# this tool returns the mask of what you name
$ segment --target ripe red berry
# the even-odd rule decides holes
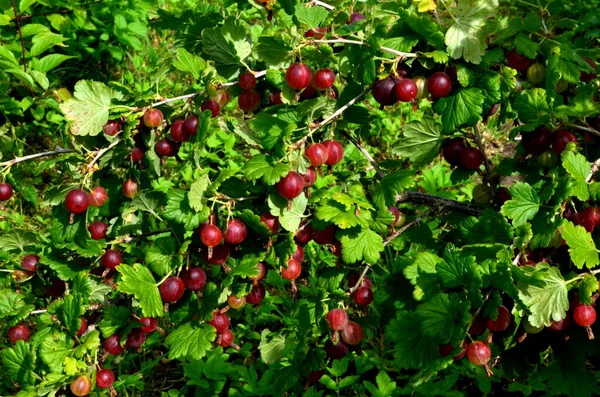
[[[299,263],[303,263],[302,262],[304,258],[304,250],[301,245],[296,244],[296,250],[292,256],[292,260],[293,259]]]
[[[72,189],[67,195],[65,199],[65,205],[68,211],[73,214],[79,214],[85,212],[89,206],[89,195],[81,189]]]
[[[228,297],[228,305],[232,308],[238,310],[242,308],[245,305],[246,301],[246,297],[243,296],[240,298],[232,295]]]
[[[473,319],[470,327],[468,331],[469,334],[474,335],[479,335],[483,333],[485,331],[486,327],[485,321],[482,317],[478,316]]]
[[[115,136],[118,132],[122,130],[122,124],[120,120],[110,120],[103,126],[103,130],[104,134],[111,136]]]
[[[531,132],[523,132],[521,142],[526,153],[536,155],[542,154],[549,149],[552,142],[552,134],[547,128],[543,127],[538,127],[535,131]]]
[[[120,341],[120,337],[118,334],[114,334],[105,340],[103,345],[106,352],[112,355],[116,355],[120,354],[124,352],[124,348],[121,346]]]
[[[394,92],[396,97],[399,101],[405,102],[409,102],[413,100],[417,97],[418,91],[417,86],[413,80],[408,78],[404,78],[397,82],[394,88]]]
[[[475,365],[481,366],[485,366],[490,361],[491,357],[491,350],[488,344],[484,342],[480,341],[475,341],[469,345],[467,349],[467,356],[469,361]]]
[[[137,349],[141,347],[144,343],[146,339],[146,335],[145,332],[143,332],[141,328],[133,328],[128,335],[126,343],[127,347],[134,349]]]
[[[221,333],[228,329],[230,322],[229,318],[226,314],[215,311],[213,314],[213,319],[208,323],[211,325],[216,328],[217,332]]]
[[[11,343],[15,345],[18,340],[28,341],[31,335],[31,332],[28,327],[24,324],[20,324],[13,327],[9,328],[8,332],[8,336]]]
[[[440,354],[443,358],[444,357],[448,356],[455,348],[453,345],[449,344],[444,344],[446,345],[440,345],[439,348]],[[466,355],[466,351],[468,347],[467,341],[463,341],[460,347],[461,348],[461,352],[453,357],[454,361],[457,361],[461,359]]]
[[[140,187],[138,183],[134,180],[132,179],[128,179],[123,183],[122,188],[122,192],[124,196],[130,198],[134,198],[139,192]]]
[[[74,396],[81,397],[87,396],[90,393],[92,385],[91,380],[88,376],[84,375],[80,376],[70,384],[70,389]]]
[[[352,295],[355,303],[360,306],[366,306],[370,304],[373,300],[374,299],[374,295],[370,287],[362,286],[364,287],[360,287],[354,291],[353,295]]]
[[[253,73],[249,72],[245,72],[240,75],[239,80],[239,85],[241,89],[246,91],[253,90],[257,84],[257,80]]]
[[[180,299],[183,295],[184,291],[184,283],[178,276],[173,276],[166,279],[160,286],[160,294],[163,301],[171,303],[175,302]]]
[[[344,310],[335,308],[329,311],[326,318],[329,323],[330,328],[335,331],[339,331],[346,327],[349,321],[347,313]]]
[[[258,305],[264,300],[266,293],[264,286],[260,283],[253,285],[253,287],[249,294],[246,297],[246,301],[248,304],[257,305]]]
[[[207,250],[204,251],[206,255],[206,259],[209,265],[219,266],[224,265],[229,258],[231,249],[230,245],[227,244],[218,245],[212,248],[212,255],[209,260]]]
[[[327,27],[317,27],[309,30],[304,33],[304,37],[311,38],[318,40],[322,39],[327,32]]]
[[[58,278],[54,278],[50,281],[50,285],[45,287],[45,295],[49,297],[56,298],[63,296],[63,295],[66,290],[66,286],[65,282]]]
[[[243,91],[238,98],[238,105],[244,112],[248,113],[252,113],[256,111],[260,107],[261,101],[260,94],[253,90],[248,91]]]
[[[133,162],[137,163],[141,162],[142,159],[144,154],[145,153],[143,149],[139,147],[134,147],[134,148],[131,153],[131,158]]]
[[[123,257],[121,252],[117,250],[112,249],[108,249],[105,253],[101,258],[101,262],[103,266],[109,269],[113,270],[117,266],[123,263]]]
[[[328,150],[326,146],[320,143],[313,143],[306,149],[305,154],[308,159],[313,167],[317,167],[321,166],[327,162],[328,158]]]
[[[349,321],[346,327],[343,328],[341,333],[342,339],[346,344],[351,345],[357,345],[361,343],[364,337],[364,332],[362,328],[359,324],[355,322]]]
[[[444,146],[442,154],[444,158],[450,165],[455,166],[461,166],[460,159],[460,155],[464,149],[468,148],[462,138],[453,138],[447,142]]]
[[[277,183],[277,189],[280,195],[288,200],[292,200],[297,197],[303,192],[304,186],[304,178],[298,173],[294,171],[290,171],[288,174]]]
[[[313,79],[312,84],[315,89],[320,91],[324,91],[330,88],[334,84],[336,76],[334,72],[327,68],[319,70],[315,72]]]
[[[394,206],[390,206],[389,208],[388,206],[388,210],[394,217],[394,221],[392,224],[392,226],[396,226],[396,225],[399,221],[402,214],[398,208]]]
[[[279,230],[280,228],[280,224],[278,219],[279,218],[274,216],[269,213],[265,213],[260,216],[260,221],[268,227],[272,234],[276,234]]]
[[[283,104],[283,102],[281,98],[281,91],[276,91],[278,92],[273,92],[269,93],[269,105],[273,106],[274,105],[279,105]]]
[[[219,335],[217,341],[218,345],[222,347],[228,347],[232,345],[234,337],[232,332],[228,329],[226,329],[219,333]]]
[[[106,202],[108,198],[108,195],[106,191],[103,187],[99,186],[97,186],[90,192],[88,196],[90,205],[94,206],[95,207],[99,207],[103,206]]]
[[[438,72],[430,76],[427,82],[427,88],[431,95],[435,99],[445,97],[449,95],[452,89],[452,82],[450,78],[446,73],[442,72]]]
[[[315,169],[311,167],[309,168],[308,168],[306,173],[303,175],[304,183],[304,187],[307,188],[312,186],[315,182],[317,178],[317,175]]]
[[[200,234],[200,239],[202,243],[208,247],[215,247],[221,243],[222,235],[221,230],[217,226],[213,225],[206,225],[202,230]]]
[[[508,188],[504,187],[500,187],[496,192],[495,197],[496,202],[501,206],[507,201],[511,199],[512,197]]]
[[[224,234],[224,241],[228,244],[236,245],[242,243],[246,239],[247,233],[247,228],[245,224],[240,220],[234,219],[229,222],[226,230]]]
[[[107,224],[101,221],[97,221],[95,222],[94,222],[88,226],[88,230],[92,239],[97,240],[98,240],[102,239],[106,237],[106,233],[108,228]]]
[[[322,143],[327,149],[328,155],[326,163],[328,166],[332,166],[338,164],[342,159],[344,155],[344,148],[340,142],[333,140],[327,140]]]
[[[115,377],[114,372],[108,369],[102,369],[97,372],[96,377],[96,384],[98,387],[103,389],[110,388],[113,384],[115,380]]]
[[[587,207],[585,210],[580,213],[580,216],[587,218],[590,223],[594,225],[594,227],[600,226],[600,209],[597,207]]]
[[[144,124],[148,127],[151,128],[155,128],[161,125],[162,122],[164,118],[162,112],[158,109],[151,109],[147,110],[143,117]]]
[[[300,95],[300,101],[302,101],[316,98],[318,94],[316,89],[311,85],[310,85],[302,91]]]
[[[512,49],[507,55],[507,62],[508,66],[520,72],[524,72],[528,69],[532,62],[532,60],[524,56],[517,53],[515,49]]]
[[[155,331],[158,327],[158,320],[154,318],[147,317],[143,317],[138,320],[138,322],[143,326],[139,328],[144,332],[147,333],[151,333]]]
[[[176,146],[174,142],[164,138],[159,140],[155,143],[155,144],[154,148],[156,153],[160,156],[170,156],[174,155],[176,150]]]
[[[81,318],[80,321],[80,327],[76,335],[77,337],[81,337],[84,334],[88,327],[87,321],[83,318]]]
[[[479,149],[471,147],[466,147],[460,154],[460,163],[464,168],[469,170],[473,170],[477,169],[483,164],[484,160],[483,156],[479,150]]]
[[[350,18],[346,23],[346,24],[350,24],[361,20],[365,20],[367,18],[362,14],[357,12],[353,12],[350,17]]]
[[[329,225],[323,230],[319,230],[315,228],[312,228],[312,240],[318,244],[323,245],[332,243],[332,242],[335,237],[335,229],[334,225]]]
[[[172,140],[176,142],[182,142],[187,141],[190,137],[190,135],[186,134],[183,128],[184,121],[182,120],[177,120],[171,125],[170,130],[170,135]]]
[[[588,58],[584,58],[585,62],[586,62],[591,66],[594,71],[595,72],[582,72],[581,74],[581,78],[580,78],[582,82],[587,82],[592,80],[596,78],[597,74],[597,67],[596,62]]]
[[[288,280],[292,281],[297,279],[300,275],[302,270],[301,266],[299,262],[293,259],[289,259],[287,264],[287,268],[281,270],[282,277]]]
[[[194,267],[187,270],[182,273],[181,277],[186,288],[195,291],[201,290],[205,286],[206,282],[206,276],[205,272],[201,269],[197,267]]]
[[[592,325],[596,320],[596,312],[593,306],[579,304],[574,308],[573,313],[573,318],[576,324],[582,327],[588,327]]]
[[[258,263],[257,266],[258,272],[256,276],[249,276],[248,278],[253,281],[256,282],[260,281],[261,280],[266,276],[267,270],[263,263]]]
[[[573,133],[567,130],[560,130],[553,134],[552,146],[552,150],[556,153],[560,154],[564,151],[568,143],[571,142],[577,143],[577,139]]]
[[[498,314],[496,320],[486,319],[486,325],[488,329],[492,332],[501,332],[507,329],[511,322],[511,315],[508,309],[504,306],[500,306],[498,309]]]
[[[565,319],[558,321],[553,321],[551,325],[547,328],[551,331],[556,332],[560,332],[566,330],[570,325],[570,318],[568,315]]]
[[[192,115],[184,120],[184,121],[181,128],[182,128],[182,133],[187,136],[189,136],[196,135],[199,121],[199,117],[195,115]]]
[[[229,92],[225,89],[218,91],[214,99],[215,99],[220,108],[222,108],[226,106],[230,99],[230,97]]]
[[[395,90],[396,80],[391,77],[386,78],[378,81],[373,85],[372,92],[374,98],[380,105],[385,106],[392,105],[396,103],[397,99],[395,95]]]
[[[219,105],[215,100],[211,99],[207,99],[202,103],[201,107],[201,111],[210,110],[211,112],[211,116],[212,118],[216,118],[219,114],[220,109]]]
[[[0,202],[6,201],[10,199],[11,198],[13,193],[13,189],[11,185],[7,183],[0,183]]]
[[[39,269],[37,265],[40,259],[37,255],[33,254],[29,254],[22,258],[21,263],[21,267],[31,272],[35,272]]]
[[[310,85],[312,78],[312,74],[311,70],[307,65],[298,63],[293,65],[289,66],[286,72],[285,79],[288,85],[293,89],[298,91],[306,88]]]
[[[360,277],[360,274],[356,273],[355,272],[348,280],[348,288],[350,289],[354,287],[358,281]],[[364,287],[371,289],[373,288],[373,284],[369,277],[368,276],[364,276],[359,287],[359,288]]]
[[[326,354],[329,359],[335,360],[339,360],[344,358],[348,354],[348,349],[346,345],[342,342],[340,342],[335,345],[330,341],[326,341],[325,348]]]
[[[300,228],[299,229],[296,233],[294,237],[295,241],[299,244],[305,245],[306,244],[310,241],[312,240],[312,229],[310,225],[311,224],[306,225],[304,221],[303,223],[300,224]]]

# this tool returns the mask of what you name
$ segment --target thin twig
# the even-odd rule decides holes
[[[577,129],[583,131],[591,133],[595,135],[600,136],[600,131],[598,131],[592,128],[582,126],[575,124],[565,124],[565,126]]]
[[[385,248],[388,244],[392,241],[411,227],[419,224],[422,220],[440,209],[436,207],[432,207],[427,210],[421,215],[414,220],[405,225],[401,228],[388,237],[383,244]]]
[[[590,171],[586,179],[586,182],[589,183],[598,171],[600,168],[600,158],[593,163],[592,164]]]
[[[475,141],[484,159],[484,164],[486,171],[488,175],[491,174],[492,171],[489,159],[487,155],[486,154],[484,146],[482,142],[481,134],[477,125],[477,124],[472,127],[474,128],[473,129],[475,134]]]
[[[336,8],[333,6],[318,0],[312,0],[310,4],[315,5],[321,6],[329,10],[333,10]]]
[[[369,162],[374,169],[381,178],[385,177],[385,174],[382,169],[381,169],[373,158],[366,150],[361,144],[352,137],[345,131],[341,131],[341,132],[363,155]]]
[[[349,290],[350,295],[352,295],[356,289],[358,289],[362,282],[368,271],[371,267],[370,264],[365,264],[365,267],[362,272],[358,280],[354,286]]]
[[[368,45],[368,43],[362,41],[356,40],[351,40],[340,38],[339,39],[319,40],[312,40],[311,42],[315,43],[330,44],[341,43],[345,44]],[[398,51],[391,48],[381,46],[380,50],[387,52],[402,58],[417,58],[420,56],[416,53],[410,53]]]
[[[16,158],[12,160],[1,162],[0,165],[1,167],[6,166],[11,166],[18,163],[38,158],[58,154],[69,153],[76,152],[71,149],[63,149],[57,146],[55,150],[53,151],[44,152],[30,155]]]
[[[251,71],[257,79],[261,77],[266,75],[267,71],[266,70],[262,70],[264,71],[254,72]],[[234,81],[228,83],[220,84],[219,87],[228,87],[236,85],[240,82],[238,81]]]
[[[90,172],[95,164],[99,159],[99,158],[114,147],[119,143],[121,142],[121,139],[117,139],[111,143],[108,147],[103,149],[99,151],[98,152],[97,154],[87,167],[88,172]]]
[[[19,17],[16,5],[15,0],[11,0],[11,2],[15,18],[15,20],[17,27],[18,35],[19,35],[22,52],[22,59],[24,71],[26,72],[27,70],[26,56],[25,49],[24,41],[21,29],[20,17]]]
[[[449,200],[441,197],[418,192],[406,192],[398,194],[397,199],[398,202],[408,202],[416,204],[421,204],[431,206],[444,207],[452,211],[464,213],[468,215],[477,216],[483,214],[483,208],[477,206],[472,204],[464,203],[453,200]]]
[[[109,242],[109,244],[125,243],[129,243],[143,238],[151,236],[168,232],[172,232],[174,231],[170,228],[162,228],[164,229],[160,229],[152,231],[136,236],[129,236],[129,235],[122,238],[118,238],[118,237],[114,240]]]
[[[46,309],[43,309],[39,310],[35,310],[30,313],[31,315],[42,314],[47,312],[47,310]]]

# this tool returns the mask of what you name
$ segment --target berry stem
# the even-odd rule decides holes
[[[121,142],[121,139],[116,139],[116,140],[112,142],[109,146],[103,149],[99,150],[94,158],[88,165],[86,168],[88,172],[92,172],[95,164],[100,158],[102,156],[116,146],[117,144]]]
[[[15,165],[15,164],[26,161],[31,160],[42,157],[51,156],[51,155],[67,153],[72,153],[76,151],[69,149],[63,149],[57,146],[54,151],[49,151],[30,155],[16,158],[12,160],[9,160],[4,162],[0,162],[0,167],[9,166]]]
[[[349,291],[350,295],[354,293],[354,292],[362,283],[362,282],[368,271],[371,267],[370,264],[366,264],[359,278],[356,283]]]
[[[586,183],[589,183],[594,177],[600,168],[600,158],[593,163],[592,164],[590,171],[586,179]]]

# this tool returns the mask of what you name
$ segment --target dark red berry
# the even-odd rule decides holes
[[[240,220],[234,219],[229,222],[226,230],[223,236],[224,240],[227,244],[237,245],[242,243],[246,239],[247,233],[247,228],[245,224]]]
[[[174,142],[164,138],[157,141],[154,148],[156,153],[160,156],[171,156],[175,154],[176,150],[176,145]]]
[[[440,345],[439,348],[440,354],[443,358],[444,357],[448,356],[455,348],[453,345],[449,344],[444,344],[446,345]],[[466,351],[468,347],[467,341],[463,341],[463,342],[460,347],[461,348],[461,352],[453,357],[454,361],[457,361],[461,359],[466,355]]]
[[[504,306],[500,306],[498,309],[498,314],[496,320],[488,319],[486,321],[486,325],[488,329],[492,332],[501,332],[507,329],[511,322],[511,315],[508,309]]]
[[[208,247],[214,247],[221,244],[222,234],[221,230],[217,226],[213,225],[206,225],[202,230],[200,235],[200,239],[202,243]]]
[[[532,62],[532,60],[524,56],[517,53],[515,49],[512,49],[507,56],[507,62],[508,66],[520,72],[524,72],[528,69]]]
[[[288,280],[292,281],[297,279],[300,275],[302,270],[301,266],[299,262],[293,259],[289,259],[287,264],[287,268],[281,270],[282,277]]]
[[[413,100],[417,97],[418,91],[417,86],[413,80],[408,78],[404,78],[397,82],[394,88],[395,97],[402,102],[409,102]]]
[[[88,327],[87,321],[83,318],[81,318],[80,321],[80,327],[76,335],[77,337],[81,337],[84,334]]]
[[[111,136],[115,136],[118,132],[122,130],[122,124],[120,120],[110,120],[103,126],[103,130],[104,134]]]
[[[250,72],[245,72],[240,75],[239,80],[239,85],[241,89],[246,91],[254,89],[257,83],[257,80],[255,76]]]
[[[467,357],[470,362],[475,365],[482,366],[487,365],[491,358],[491,350],[488,344],[484,342],[480,341],[475,341],[469,345],[467,349]]]
[[[595,323],[596,319],[596,312],[593,306],[587,305],[582,305],[580,304],[575,307],[573,311],[573,318],[576,324],[582,327],[588,327]]]
[[[138,322],[143,326],[139,328],[144,332],[147,333],[151,333],[155,331],[158,327],[158,323],[157,319],[148,317],[143,317],[138,320]]]
[[[97,372],[96,377],[96,384],[98,387],[103,389],[110,388],[113,384],[115,380],[115,377],[114,372],[108,369],[102,369]]]
[[[261,280],[266,276],[267,270],[263,263],[258,263],[257,266],[258,272],[256,276],[249,276],[248,278],[253,281],[256,282],[260,281]]]
[[[228,329],[230,322],[229,318],[226,314],[215,311],[213,314],[213,319],[208,323],[211,325],[216,328],[217,332],[221,333]]]
[[[293,259],[299,263],[300,263],[303,261],[304,257],[304,250],[301,245],[296,244],[296,250],[292,256],[292,260]]]
[[[312,229],[310,225],[306,225],[305,223],[301,223],[299,229],[296,233],[294,237],[295,241],[299,244],[305,245],[306,244],[310,241],[312,240]]]
[[[339,142],[334,140],[327,140],[322,143],[327,148],[328,154],[326,163],[328,166],[332,166],[338,164],[342,159],[344,155],[344,149],[343,145]]]
[[[310,85],[302,91],[300,95],[300,101],[302,101],[316,98],[318,93],[316,89],[311,85]]]
[[[259,93],[253,90],[248,91],[243,91],[238,98],[238,105],[244,112],[248,113],[252,113],[256,111],[260,106],[261,102],[261,98]]]
[[[218,245],[212,248],[212,255],[209,260],[207,250],[204,251],[206,255],[206,259],[209,265],[219,266],[224,265],[229,258],[231,250],[231,246],[227,244]]]
[[[109,269],[113,270],[117,266],[123,263],[123,257],[121,252],[113,249],[108,249],[105,253],[101,258],[101,262],[103,266]]]
[[[478,316],[473,319],[470,327],[468,331],[469,334],[474,335],[478,335],[482,334],[485,330],[486,329],[486,325],[485,321],[482,317]]]
[[[348,349],[346,345],[342,342],[340,342],[335,345],[329,340],[325,345],[325,350],[328,358],[335,360],[339,360],[344,358],[348,354]]]
[[[385,106],[392,105],[396,103],[397,99],[395,95],[395,90],[396,80],[391,77],[386,78],[378,81],[373,85],[372,92],[374,98],[380,105]]]
[[[144,154],[145,153],[143,149],[138,147],[136,147],[132,150],[131,155],[131,157],[132,161],[137,163],[141,162],[142,159]]]
[[[127,341],[126,342],[127,347],[134,349],[137,349],[141,347],[144,343],[146,339],[146,335],[145,332],[143,332],[141,328],[135,328],[130,331],[130,332],[127,337]]]
[[[255,305],[259,305],[264,299],[266,294],[266,290],[262,284],[259,283],[254,285],[251,291],[246,297],[246,302],[249,304]]]
[[[304,187],[307,188],[312,186],[315,182],[317,178],[317,175],[315,169],[311,167],[309,168],[308,168],[306,173],[303,175],[304,183]]]
[[[31,272],[35,272],[39,269],[37,265],[40,259],[37,255],[33,254],[29,254],[22,258],[21,262],[21,266],[22,268]]]
[[[216,118],[219,114],[220,109],[219,105],[215,100],[211,99],[207,99],[202,103],[201,107],[201,111],[210,110],[211,112],[211,116],[212,118]]]
[[[180,299],[183,295],[184,291],[184,283],[178,276],[173,276],[166,279],[160,286],[160,294],[163,301],[171,303],[175,302]]]
[[[228,347],[232,345],[234,337],[232,332],[228,329],[225,329],[223,332],[219,333],[219,335],[217,341],[218,345],[222,347]]]
[[[182,128],[182,133],[186,136],[192,136],[197,134],[197,130],[199,121],[199,117],[195,115],[192,115],[184,120],[184,121],[181,128]]]
[[[139,193],[140,186],[139,185],[135,180],[131,179],[128,179],[123,183],[122,188],[122,193],[126,196],[124,197],[133,198]]]
[[[597,67],[596,62],[588,58],[584,58],[584,61],[590,65],[594,71],[592,72],[582,72],[581,74],[581,78],[580,78],[582,82],[587,82],[592,80],[596,78],[597,74]]]
[[[597,207],[588,207],[583,211],[581,212],[581,216],[588,218],[590,223],[592,223],[595,227],[600,226],[600,209]]]
[[[18,340],[28,341],[31,335],[31,332],[28,327],[24,324],[20,324],[9,328],[8,332],[8,336],[11,343],[15,345]]]
[[[347,313],[342,309],[337,309],[337,308],[329,311],[326,317],[330,328],[335,331],[339,331],[346,327],[349,321]]]
[[[452,82],[450,78],[446,73],[442,72],[438,72],[430,76],[427,82],[427,87],[429,92],[434,99],[445,97],[449,95],[452,89]]]
[[[350,289],[354,287],[358,281],[360,277],[360,274],[356,273],[355,272],[348,280],[348,288]],[[373,288],[373,284],[369,277],[368,276],[364,276],[359,287],[359,288],[364,287],[371,289]]]
[[[560,130],[553,134],[552,146],[552,150],[556,153],[560,154],[564,151],[568,143],[571,142],[577,143],[577,139],[573,133],[567,130]]]
[[[269,213],[265,213],[260,216],[260,221],[268,227],[272,234],[276,234],[279,230],[280,228],[280,224],[278,218],[274,216]]]
[[[346,327],[343,328],[341,332],[342,340],[347,344],[352,346],[357,345],[361,343],[364,337],[364,332],[362,328],[359,324],[355,322],[349,321]]]
[[[319,70],[315,72],[313,79],[312,84],[315,89],[320,91],[324,91],[330,88],[334,84],[336,76],[334,72],[329,69],[325,68]]]
[[[308,159],[313,167],[317,167],[321,166],[327,162],[328,158],[328,150],[326,146],[322,144],[318,143],[311,144],[306,150],[305,154]]]
[[[281,98],[281,91],[276,91],[278,92],[271,92],[269,95],[269,105],[273,106],[274,105],[279,105],[283,104],[283,102]]]
[[[304,178],[298,173],[294,171],[290,171],[288,174],[277,183],[277,189],[280,195],[288,200],[292,200],[302,194],[304,187]]]
[[[556,332],[560,332],[566,330],[570,325],[570,318],[568,315],[565,319],[558,321],[553,321],[551,325],[547,328],[551,331]]]
[[[66,286],[65,282],[58,278],[54,278],[50,281],[50,285],[45,287],[45,295],[49,297],[56,298],[63,296],[66,290]]]
[[[466,147],[460,154],[460,162],[462,166],[466,169],[471,170],[479,169],[479,167],[483,164],[484,160],[483,156],[479,150],[479,149],[471,147]]]
[[[103,206],[106,202],[108,198],[108,195],[106,191],[103,187],[99,186],[96,186],[89,194],[89,204],[95,207],[99,207]]]
[[[121,346],[120,341],[120,337],[118,334],[114,334],[105,340],[103,345],[106,352],[112,355],[116,355],[120,354],[124,352],[124,348]]]
[[[509,189],[505,187],[501,187],[496,191],[495,198],[496,202],[501,206],[507,201],[511,199],[512,198]]]
[[[326,229],[320,230],[312,228],[312,239],[318,244],[323,245],[332,243],[332,242],[335,237],[335,229],[334,225],[330,225],[325,228]]]
[[[97,240],[98,240],[102,239],[106,237],[106,233],[108,228],[107,224],[101,221],[97,221],[95,222],[94,222],[88,226],[88,230],[92,239]]]
[[[460,159],[460,155],[464,149],[468,148],[467,147],[464,141],[464,139],[460,138],[453,138],[447,142],[444,146],[442,154],[444,158],[450,165],[455,166],[461,166]]]
[[[294,64],[288,67],[285,77],[287,84],[293,89],[298,91],[306,88],[310,85],[312,78],[312,74],[311,70],[308,66],[304,64],[298,63],[299,64]]]
[[[374,299],[374,295],[370,287],[363,286],[355,290],[352,296],[353,296],[354,301],[357,305],[362,306],[366,306],[370,304],[373,300]]]
[[[144,123],[147,127],[151,128],[155,128],[161,125],[162,122],[164,118],[162,112],[158,109],[150,109],[144,114],[143,119]]]
[[[70,191],[67,195],[65,199],[65,205],[68,211],[73,214],[79,214],[85,212],[89,206],[89,195],[84,191],[80,189],[75,189]]]
[[[11,198],[13,193],[13,189],[11,185],[7,183],[0,183],[0,202],[6,201],[10,199]]]
[[[313,38],[317,40],[322,39],[327,32],[327,27],[317,27],[309,30],[304,33],[304,37],[311,38]]]
[[[205,286],[206,282],[206,276],[205,272],[201,269],[197,267],[194,267],[187,270],[182,273],[181,277],[186,288],[195,291],[201,290]]]
[[[183,127],[184,121],[182,120],[177,120],[171,125],[170,130],[170,135],[172,140],[176,142],[182,142],[187,141],[190,137],[190,135],[186,134],[184,131]]]
[[[547,128],[543,127],[538,127],[535,131],[531,132],[523,132],[521,142],[526,153],[536,155],[542,154],[549,149],[553,138],[551,132]]]

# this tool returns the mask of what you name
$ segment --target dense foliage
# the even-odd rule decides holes
[[[0,0],[0,395],[36,396],[73,395],[389,396],[408,395],[599,395],[597,370],[600,349],[595,341],[598,251],[600,183],[595,181],[600,164],[600,111],[597,75],[598,1],[494,0],[345,0],[99,1],[77,4],[64,0]]]

